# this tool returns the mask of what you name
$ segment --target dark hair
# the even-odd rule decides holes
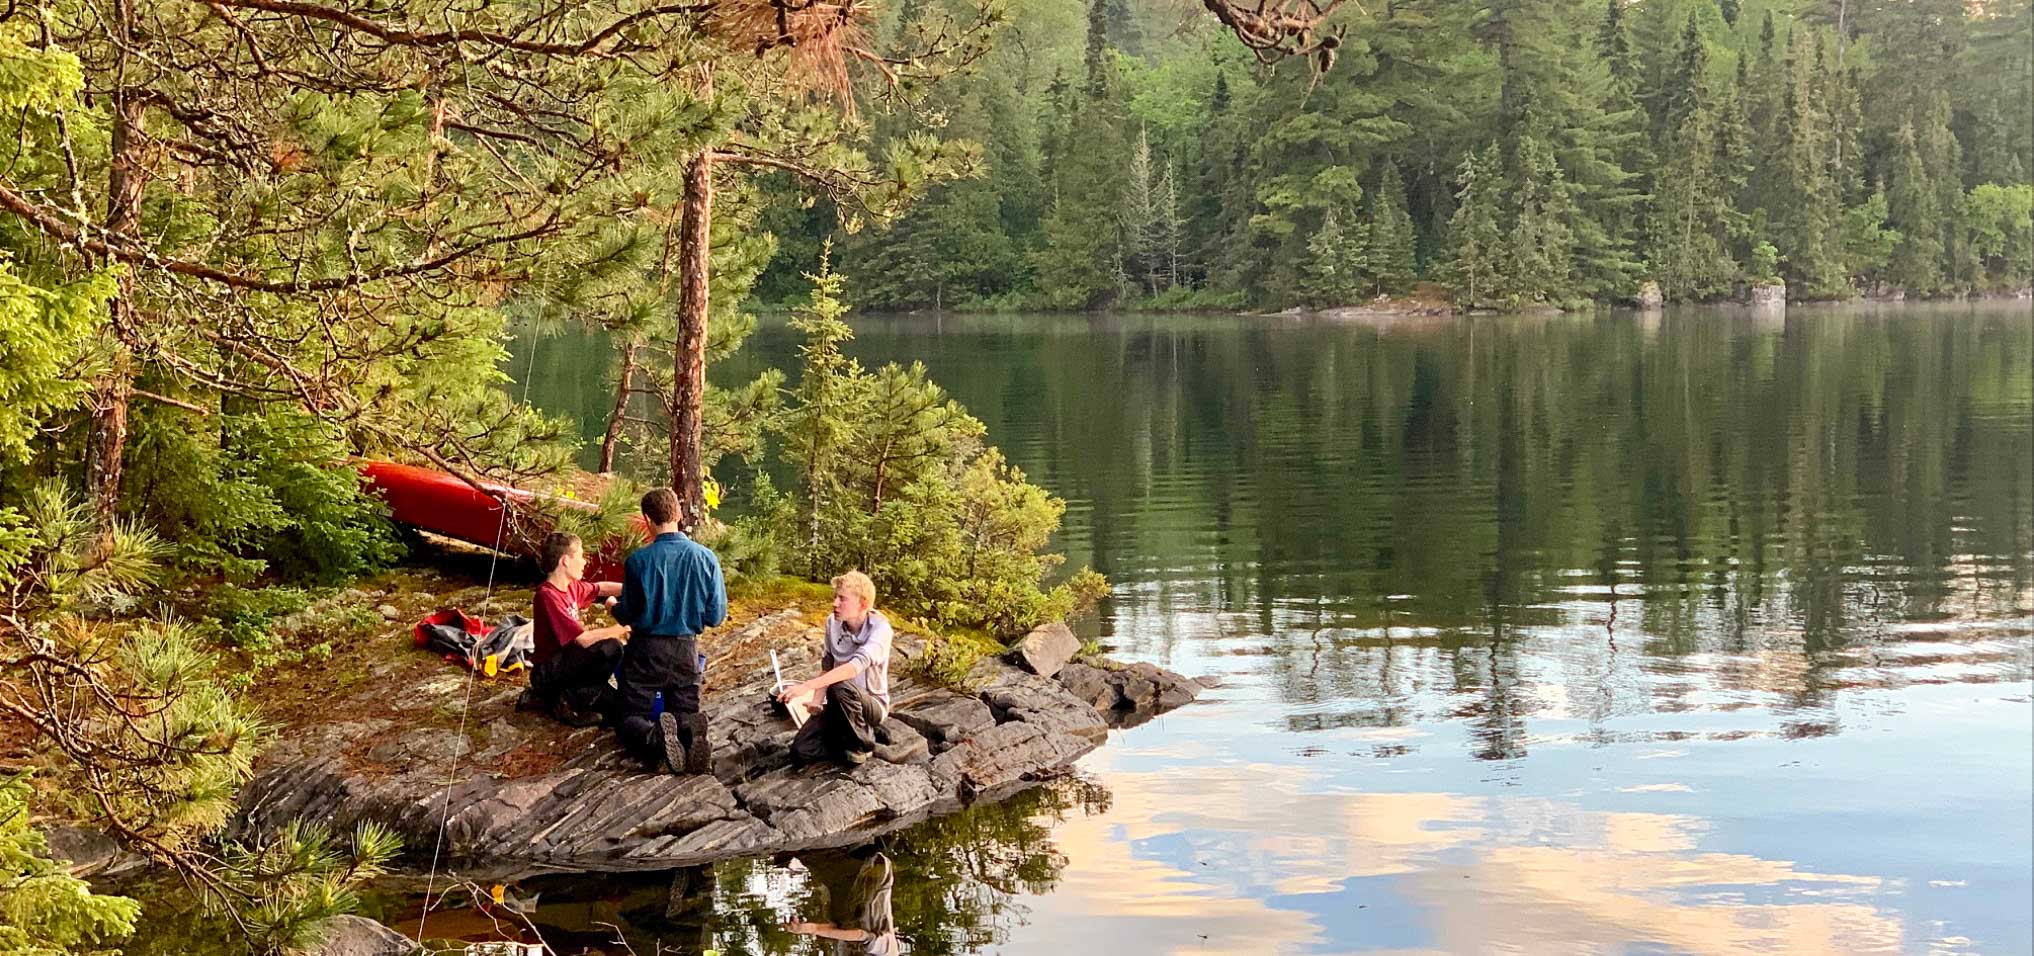
[[[679,511],[679,498],[671,488],[660,487],[649,490],[641,500],[641,511],[653,526],[667,524],[677,519]]]
[[[546,536],[541,545],[539,561],[541,572],[547,576],[557,570],[562,560],[572,548],[580,543],[580,538],[576,535],[563,532],[553,532]]]

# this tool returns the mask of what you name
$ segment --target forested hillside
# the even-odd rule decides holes
[[[2034,22],[2027,0],[1814,0],[1800,5],[1753,0],[1388,0],[1339,12],[1346,34],[1331,58],[1264,69],[1233,36],[1158,0],[1019,0],[995,49],[972,70],[929,91],[923,109],[947,136],[981,143],[983,174],[938,188],[899,221],[862,228],[836,245],[860,306],[875,308],[1051,308],[1335,305],[1437,284],[1462,304],[1515,306],[1625,300],[1653,281],[1670,301],[1719,300],[1780,279],[1797,301],[1900,292],[1914,297],[2025,289],[2033,272]],[[788,185],[765,221],[782,246],[757,292],[767,301],[795,297],[838,217],[824,204],[800,205]],[[900,32],[929,8],[922,1],[899,10]]]

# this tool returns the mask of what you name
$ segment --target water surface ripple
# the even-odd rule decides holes
[[[894,869],[888,900],[906,953],[2027,953],[2034,939],[2034,321],[2020,306],[1796,310],[1781,318],[1729,312],[1336,323],[1295,319],[1172,316],[860,318],[851,352],[868,364],[917,358],[979,417],[1017,465],[1069,503],[1059,546],[1110,576],[1116,592],[1086,629],[1119,655],[1222,679],[1204,702],[1122,735],[1082,763],[1080,779],[899,834],[879,848]],[[624,925],[639,952],[803,953],[832,951],[779,925],[838,903],[864,858],[733,862],[704,875],[553,880],[539,913],[569,939],[603,921]],[[600,341],[550,339],[538,400],[598,431]],[[743,356],[714,370],[723,382],[796,361],[792,330],[768,319]]]

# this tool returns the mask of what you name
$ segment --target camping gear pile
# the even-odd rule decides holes
[[[447,661],[481,671],[489,677],[530,667],[534,648],[532,621],[520,615],[510,615],[490,631],[486,627],[484,621],[457,608],[444,608],[426,617],[413,627],[413,639],[416,646],[444,656]]]

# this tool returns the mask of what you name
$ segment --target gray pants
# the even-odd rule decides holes
[[[791,751],[794,762],[802,764],[841,759],[849,752],[870,753],[875,747],[875,731],[887,715],[883,702],[860,687],[844,682],[828,686],[824,707],[806,721],[793,739]]]

